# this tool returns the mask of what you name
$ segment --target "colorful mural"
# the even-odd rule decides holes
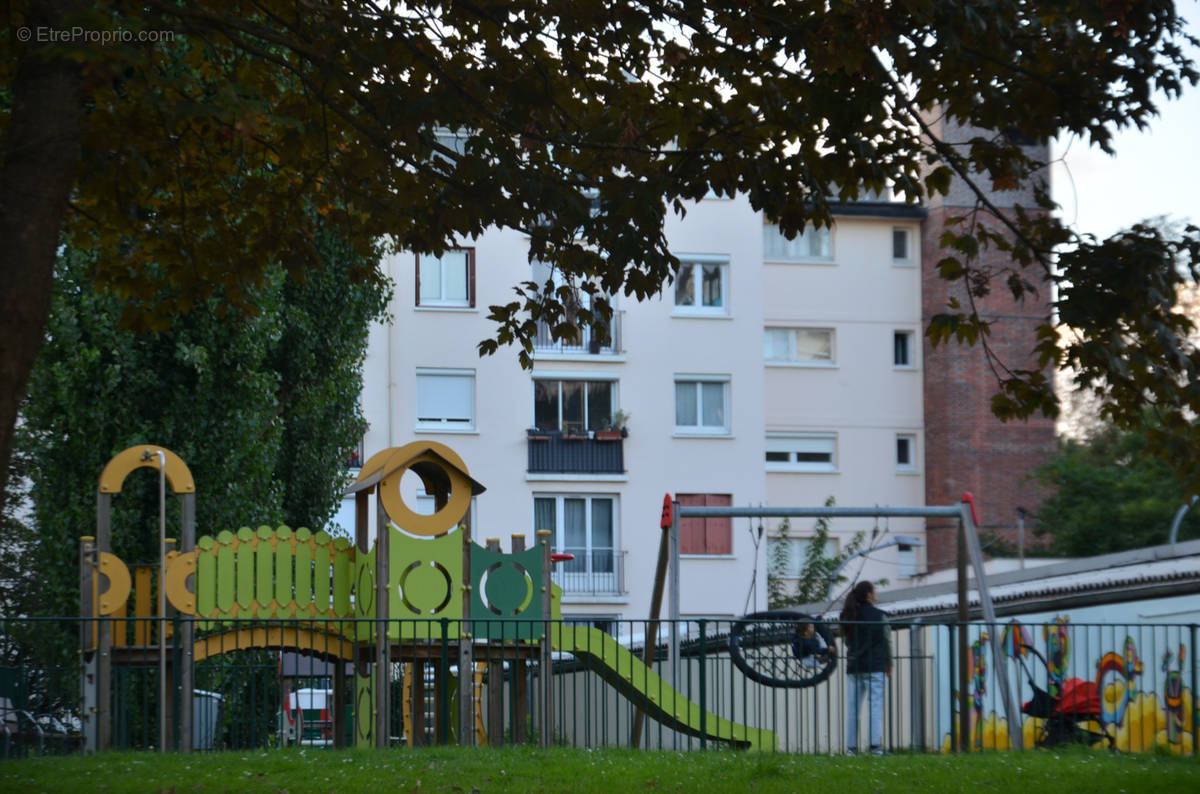
[[[1012,621],[1003,628],[998,640],[1006,670],[989,670],[986,657],[989,638],[983,626],[973,627],[976,637],[970,648],[970,736],[974,750],[1010,749],[1012,744],[1002,706],[994,696],[996,675],[1007,675],[1021,698],[1020,731],[1025,748],[1074,743],[1127,752],[1150,752],[1160,748],[1174,754],[1192,754],[1195,740],[1192,731],[1193,693],[1186,685],[1188,646],[1181,636],[1161,658],[1159,669],[1152,676],[1141,660],[1140,645],[1154,655],[1168,639],[1166,626],[1072,625],[1070,615],[1056,614],[1043,623]],[[943,727],[942,751],[949,752],[959,729],[958,692],[952,689],[947,723]],[[1035,647],[1031,638],[1040,635],[1042,648]]]

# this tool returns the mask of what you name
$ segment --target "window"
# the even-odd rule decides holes
[[[788,363],[812,365],[830,365],[834,363],[834,332],[830,329],[798,328],[775,328],[767,327],[764,332],[764,360],[771,363]]]
[[[789,472],[837,472],[836,447],[836,434],[779,434],[767,436],[765,446],[766,471]]]
[[[776,224],[765,223],[763,229],[763,244],[764,260],[772,261],[832,260],[832,237],[830,228],[809,226],[792,240],[788,240]]]
[[[798,579],[802,574],[813,538],[779,537],[768,536],[767,544],[768,575],[773,578]],[[838,550],[838,540],[828,537],[822,555],[826,559],[832,560],[836,558]]]
[[[916,547],[908,544],[899,544],[897,554],[897,575],[901,578],[912,578],[918,574]]]
[[[894,264],[911,264],[912,258],[910,254],[910,234],[908,229],[902,228],[894,228],[892,231],[892,256]]]
[[[556,291],[569,286],[571,295],[563,300],[565,313],[560,321],[576,327],[577,334],[555,339],[549,323],[542,319],[537,320],[537,332],[534,342],[535,350],[544,353],[598,353],[602,351],[613,352],[614,338],[613,322],[618,316],[615,310],[609,321],[602,321],[598,314],[590,324],[579,320],[577,314],[579,310],[592,310],[594,295],[581,283],[565,280],[560,271],[548,263],[536,259],[531,266],[531,279],[541,290],[549,281]],[[597,289],[595,297],[605,299],[612,308],[613,299]],[[601,345],[601,337],[608,337]]]
[[[462,431],[474,429],[475,374],[473,370],[459,370],[417,369],[417,428],[427,430]]]
[[[893,362],[895,367],[906,368],[915,368],[914,334],[910,331],[893,331]]]
[[[452,249],[437,257],[426,255],[417,257],[417,305],[425,307],[474,307],[474,249]]]
[[[680,553],[702,555],[727,555],[732,553],[732,519],[727,517],[681,517],[679,521],[680,541]],[[727,507],[732,505],[732,496],[728,494],[681,494],[675,496],[681,506]]]
[[[680,377],[675,379],[675,432],[685,434],[729,434],[728,412],[729,384],[727,378],[686,378]]]
[[[616,593],[618,589],[616,546],[616,498],[612,496],[572,495],[534,495],[534,530],[551,532],[551,548],[554,552],[574,554],[574,559],[558,563],[555,567],[555,578],[567,592]]]
[[[582,626],[596,628],[605,633],[616,636],[620,633],[621,619],[619,615],[574,615],[564,614],[562,618],[562,624],[572,626]]]
[[[576,380],[534,379],[534,426],[542,430],[573,430],[582,431],[604,429],[610,425],[615,403],[616,382],[609,380]]]
[[[686,315],[728,315],[728,257],[712,255],[680,255],[680,264],[675,281],[675,313]]]
[[[433,515],[436,511],[436,504],[435,497],[427,492],[423,487],[419,487],[412,508],[413,512],[419,515]],[[470,500],[467,513],[460,522],[464,525],[475,528],[476,500],[474,496]]]
[[[896,439],[896,451],[895,455],[896,471],[901,472],[916,472],[916,439],[914,435],[908,434],[897,434]]]

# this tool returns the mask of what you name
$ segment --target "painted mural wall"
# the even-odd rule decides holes
[[[970,678],[968,719],[973,750],[1009,749],[1013,744],[998,676],[1006,676],[1020,714],[1016,715],[1025,749],[1080,742],[1099,748],[1113,747],[1121,752],[1146,752],[1161,748],[1174,754],[1194,754],[1197,715],[1193,694],[1199,672],[1195,646],[1200,618],[1200,594],[1031,614],[999,620],[994,633],[977,623],[968,627]],[[949,751],[960,727],[959,701],[949,666],[938,666],[939,691],[955,693],[939,706],[938,729],[944,751]],[[937,658],[949,658],[951,638],[947,632],[937,632]],[[992,644],[997,642],[1001,669],[997,670]]]

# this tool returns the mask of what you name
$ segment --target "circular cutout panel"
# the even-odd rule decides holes
[[[418,561],[408,566],[401,575],[399,585],[401,603],[411,612],[416,615],[435,615],[444,610],[449,603],[452,590],[451,577],[444,567],[436,562],[422,562]]]
[[[515,616],[524,611],[532,600],[533,590],[533,582],[527,570],[516,562],[511,561],[507,563],[498,562],[489,567],[484,573],[480,582],[481,600],[490,611],[499,616]]]

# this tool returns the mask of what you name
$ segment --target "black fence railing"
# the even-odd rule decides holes
[[[360,717],[386,701],[386,735],[371,742],[398,747],[460,742],[486,746],[528,743],[685,750],[721,746],[804,753],[839,753],[871,742],[870,708],[864,704],[856,732],[848,729],[848,694],[858,681],[847,673],[844,643],[836,627],[806,618],[663,621],[607,621],[605,631],[575,622],[508,620],[491,616],[470,621],[469,670],[459,669],[460,620],[393,620],[387,626],[394,641],[382,671],[371,645],[374,620],[196,622],[193,654],[178,647],[185,618],[172,618],[164,671],[149,647],[114,646],[106,703],[88,703],[84,679],[96,671],[88,653],[78,655],[79,620],[0,619],[0,655],[10,663],[0,665],[0,756],[80,752],[97,729],[97,713],[108,719],[107,748],[154,749],[160,746],[160,715],[167,713],[169,749],[182,733],[181,669],[192,671],[191,742],[197,751],[294,745],[340,747],[359,743]],[[1083,744],[1101,751],[1196,753],[1197,625],[1008,624],[993,627],[978,624],[892,624],[890,634],[891,673],[881,675],[880,743],[887,752],[977,752]],[[167,675],[168,707],[159,703],[161,674]],[[1005,703],[999,676],[1005,676],[1012,698]],[[469,720],[457,718],[465,696]],[[79,666],[60,663],[74,654]]]
[[[622,438],[599,439],[587,434],[576,436],[565,435],[560,431],[529,431],[528,440],[528,473],[589,474],[620,474],[625,472]]]
[[[534,342],[534,353],[566,355],[616,355],[622,352],[621,319],[622,312],[614,311],[610,322],[606,325],[607,338],[601,339],[605,335],[596,332],[593,328],[586,326],[579,328],[579,338],[574,340],[555,340],[547,323],[539,321]]]
[[[562,588],[565,596],[581,595],[596,596],[613,596],[626,594],[624,574],[625,552],[611,549],[589,550],[566,549],[574,555],[574,559],[561,562],[555,565],[552,571],[552,580]]]

